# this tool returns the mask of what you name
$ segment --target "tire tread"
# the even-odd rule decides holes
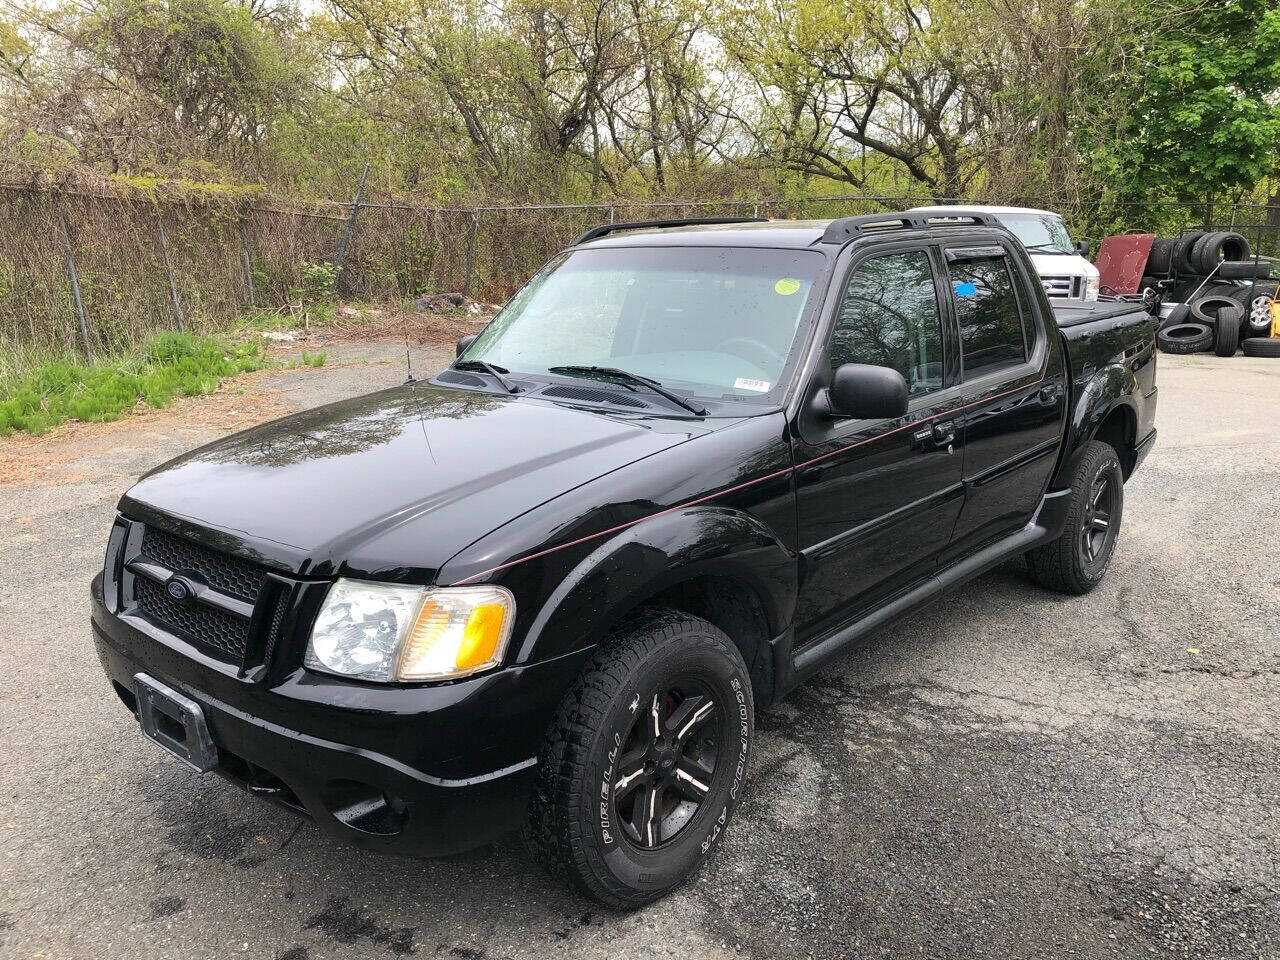
[[[565,813],[576,808],[582,799],[593,738],[604,723],[618,692],[651,654],[694,628],[739,662],[744,678],[747,670],[736,645],[713,625],[688,613],[666,608],[646,608],[595,651],[564,697],[540,756],[537,778],[522,836],[530,853],[556,879],[603,904],[619,909],[635,909],[664,894],[665,890],[639,896],[589,869],[586,847],[591,838],[584,837],[579,820]]]
[[[1075,538],[1082,522],[1087,491],[1082,495],[1084,487],[1102,461],[1111,458],[1119,465],[1119,456],[1111,445],[1097,440],[1088,442],[1072,477],[1073,496],[1064,531],[1057,539],[1025,553],[1025,559],[1032,578],[1043,587],[1057,592],[1080,595],[1091,591],[1101,579],[1089,579],[1080,568],[1077,560]]]

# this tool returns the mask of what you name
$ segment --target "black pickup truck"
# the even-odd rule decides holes
[[[92,630],[107,676],[146,734],[197,771],[214,771],[366,848],[427,856],[455,853],[521,827],[538,860],[592,898],[623,909],[654,900],[688,877],[717,846],[743,792],[756,715],[848,645],[1004,561],[1024,555],[1032,578],[1055,590],[1083,594],[1105,575],[1120,527],[1124,483],[1152,446],[1156,392],[1153,318],[1128,304],[1066,307],[1055,317],[1023,247],[988,215],[959,211],[944,218],[903,212],[822,222],[692,221],[600,226],[555,258],[434,378],[297,414],[212,443],[150,472],[122,498],[93,594]]]

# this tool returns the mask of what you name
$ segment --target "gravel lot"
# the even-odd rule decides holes
[[[694,882],[667,900],[628,917],[607,913],[550,883],[514,841],[445,863],[381,857],[333,844],[308,825],[211,777],[197,778],[143,739],[103,678],[89,637],[87,596],[119,493],[144,469],[259,413],[315,404],[403,380],[394,343],[338,352],[336,366],[256,376],[249,386],[109,428],[33,445],[0,441],[0,455],[23,459],[28,476],[1,488],[0,646],[7,675],[0,697],[0,956],[350,958],[412,955],[471,959],[517,957],[1280,957],[1280,362],[1239,358],[1161,357],[1160,441],[1128,489],[1124,529],[1109,579],[1088,598],[1063,598],[1036,589],[1011,565],[849,653],[763,718],[747,797],[720,853]],[[415,361],[434,370],[448,355],[437,347]]]

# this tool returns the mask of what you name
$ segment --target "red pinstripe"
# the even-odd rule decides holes
[[[872,442],[880,440],[972,407],[989,403],[1008,395],[1036,387],[1043,382],[1042,378],[1036,382],[1005,391],[920,419],[885,432],[841,447],[805,461],[686,502],[681,503],[646,516],[536,552],[527,556],[486,569],[458,581],[455,585],[462,585],[514,566],[603,537],[622,531],[640,523],[719,498],[753,485],[769,481]]]

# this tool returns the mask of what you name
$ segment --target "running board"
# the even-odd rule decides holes
[[[1017,533],[996,542],[953,564],[864,617],[795,653],[792,659],[792,676],[783,689],[783,693],[810,676],[828,660],[851,643],[892,623],[919,607],[1010,559],[1059,536],[1070,490],[1046,494],[1035,517]]]

